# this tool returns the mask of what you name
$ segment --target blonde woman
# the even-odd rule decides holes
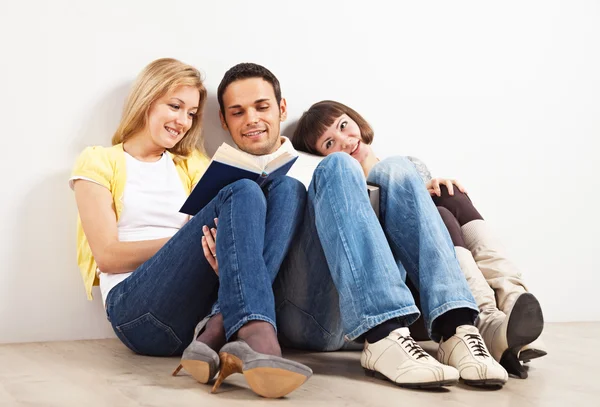
[[[198,69],[174,59],[159,59],[149,64],[135,81],[125,105],[121,122],[112,140],[113,147],[88,147],[77,159],[70,182],[75,194],[79,214],[78,231],[78,261],[89,300],[93,285],[99,284],[108,318],[118,338],[131,350],[142,355],[167,356],[183,354],[181,366],[200,382],[206,383],[213,378],[220,367],[218,352],[229,339],[237,339],[245,361],[250,367],[244,370],[254,391],[266,397],[280,397],[300,386],[312,373],[306,366],[282,358],[276,335],[271,273],[276,273],[300,218],[306,191],[287,177],[272,182],[268,195],[255,183],[246,180],[235,182],[222,189],[212,201],[192,218],[178,211],[207,167],[209,160],[198,147],[202,145],[201,124],[207,93]],[[271,217],[277,219],[278,228],[265,229]],[[291,199],[272,201],[275,195],[285,195]],[[215,225],[220,217],[218,236]]]

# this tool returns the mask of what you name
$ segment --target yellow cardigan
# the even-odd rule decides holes
[[[86,148],[77,159],[71,176],[88,178],[106,187],[112,193],[117,222],[123,209],[122,199],[126,181],[126,162],[122,143],[111,147],[104,147],[96,146]],[[82,227],[80,218],[78,215],[77,226],[77,260],[83,280],[88,300],[92,300],[92,286],[100,284],[96,272],[97,266]],[[174,159],[176,168],[187,194],[191,193],[193,186],[197,183],[209,164],[209,158],[197,149],[187,158]]]

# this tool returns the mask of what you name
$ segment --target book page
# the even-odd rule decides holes
[[[295,156],[287,152],[285,152],[268,163],[265,168],[264,171],[268,174],[276,170],[287,163],[294,158],[295,158]]]
[[[257,173],[260,173],[264,170],[257,164],[257,160],[252,155],[236,149],[225,143],[223,143],[215,153],[212,160],[224,163],[240,168]]]

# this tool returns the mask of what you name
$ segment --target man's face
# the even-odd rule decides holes
[[[242,150],[254,155],[265,155],[275,152],[281,145],[280,124],[286,117],[287,113],[285,99],[282,99],[278,107],[273,86],[262,78],[247,78],[249,79],[238,80],[228,85],[223,94],[223,103],[225,114],[219,113],[223,128],[229,132],[235,144]]]

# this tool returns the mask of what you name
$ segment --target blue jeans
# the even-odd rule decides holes
[[[267,321],[275,327],[275,309],[272,285],[303,215],[307,191],[300,182],[288,177],[280,177],[261,188],[250,180],[240,180],[222,189],[215,198],[183,227],[151,258],[136,269],[134,273],[111,290],[106,301],[107,315],[118,338],[134,352],[147,355],[166,356],[181,354],[192,339],[195,325],[208,314],[217,299],[223,316],[227,340],[246,323],[252,320]],[[201,242],[203,225],[214,226],[214,217],[219,219],[217,239],[217,257],[219,261],[219,278],[214,272],[204,257]]]
[[[468,308],[473,310],[473,321],[477,315],[478,309],[458,264],[450,238],[441,218],[413,164],[405,158],[395,157],[380,162],[371,171],[368,181],[380,186],[380,220],[376,217],[368,198],[365,178],[359,163],[346,153],[336,153],[325,158],[315,171],[309,190],[304,220],[275,284],[279,330],[282,343],[287,346],[317,350],[336,350],[344,347],[344,341],[351,341],[385,321],[398,316],[408,326],[419,317],[420,313],[405,282],[407,275],[420,292],[423,314],[430,338],[440,341],[440,334],[431,330],[435,319],[452,309]]]

